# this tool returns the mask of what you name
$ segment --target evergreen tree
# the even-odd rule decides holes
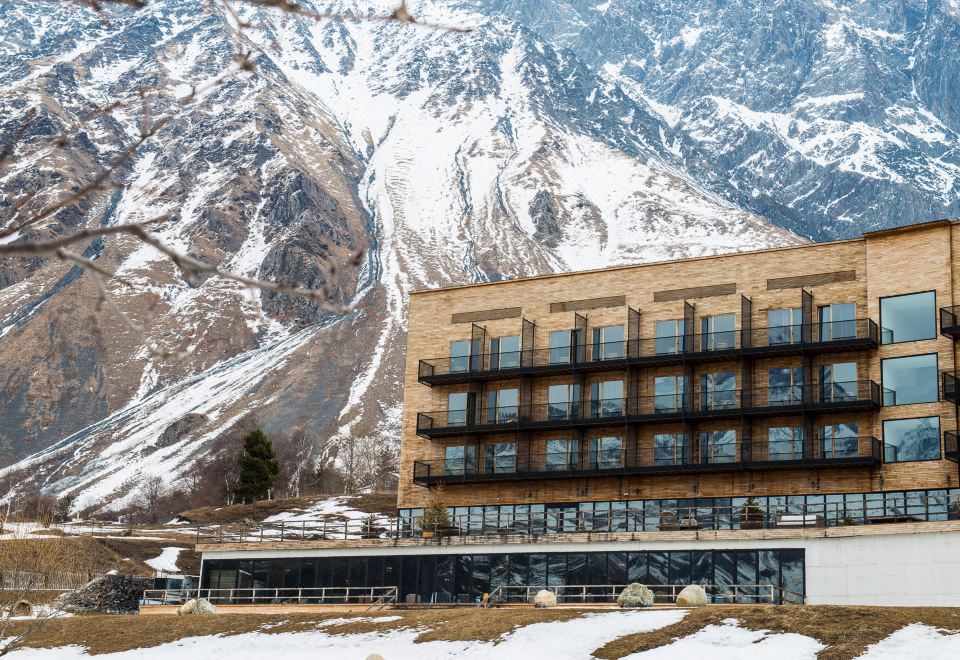
[[[278,475],[280,471],[280,465],[271,442],[259,427],[248,432],[244,439],[244,448],[238,459],[239,477],[234,489],[234,494],[239,501],[245,503],[268,498]]]

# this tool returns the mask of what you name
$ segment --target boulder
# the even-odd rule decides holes
[[[555,607],[557,604],[557,598],[554,592],[545,589],[540,591],[535,595],[534,602],[534,607],[540,608]]]
[[[676,599],[676,605],[683,607],[697,607],[706,605],[708,603],[707,594],[702,586],[696,584],[685,587],[678,595]]]
[[[192,599],[180,606],[177,611],[178,615],[201,614],[211,614],[216,612],[216,607],[207,600],[203,598]]]
[[[654,594],[650,589],[638,583],[632,583],[625,588],[617,598],[618,605],[622,608],[628,608],[649,607],[653,605],[654,601]]]
[[[57,603],[63,610],[76,613],[91,612],[114,614],[138,613],[139,603],[145,590],[152,588],[153,580],[145,577],[112,575],[103,575],[92,580],[82,587],[59,597]]]
[[[367,656],[366,660],[384,660],[384,658],[381,654],[374,653]]]
[[[17,617],[22,616],[31,616],[33,611],[33,606],[28,600],[18,600],[12,607],[11,612],[11,616]]]

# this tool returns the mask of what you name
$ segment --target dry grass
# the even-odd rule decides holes
[[[710,607],[693,610],[680,622],[653,631],[626,636],[609,643],[595,652],[595,656],[603,660],[617,660],[627,655],[669,644],[676,639],[695,633],[710,624],[719,624],[726,618],[736,618],[742,626],[755,630],[768,630],[776,633],[790,632],[808,636],[820,641],[827,646],[819,655],[820,660],[849,660],[862,654],[867,646],[878,642],[904,626],[919,622],[939,628],[954,630],[960,629],[960,608],[915,608],[831,606],[747,607],[728,606],[724,607]]]
[[[248,520],[259,522],[268,517],[287,511],[305,511],[318,500],[329,499],[331,495],[259,501],[251,504],[240,504],[223,507],[204,507],[183,512],[178,516],[184,520],[197,524],[215,524],[238,523]],[[355,496],[349,502],[349,506],[365,513],[396,514],[396,493],[371,493]],[[326,517],[333,520],[344,518],[334,515]]]

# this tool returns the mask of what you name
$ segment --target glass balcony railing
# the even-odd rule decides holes
[[[960,306],[954,306],[950,307],[945,307],[940,309],[940,330],[943,335],[955,338],[960,338]]]

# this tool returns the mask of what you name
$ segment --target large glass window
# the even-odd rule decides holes
[[[548,419],[561,419],[574,418],[579,416],[579,408],[580,390],[578,384],[560,384],[548,386]]]
[[[665,376],[655,377],[654,384],[654,412],[659,413],[673,413],[677,412],[682,408],[685,383],[684,376]]]
[[[888,344],[937,338],[936,301],[935,291],[925,292],[884,298],[880,299],[881,327],[881,340],[883,344]]]
[[[685,463],[686,451],[686,434],[680,433],[667,433],[663,434],[656,434],[653,439],[654,459],[654,465],[681,465]]]
[[[471,340],[458,340],[451,342],[450,355],[450,373],[470,371]]]
[[[568,471],[577,469],[579,444],[576,439],[564,438],[566,439],[549,439],[546,443],[546,469],[549,471]]]
[[[512,473],[516,471],[516,447],[515,443],[509,442],[495,443],[486,445],[485,450],[485,466],[487,473]]]
[[[802,403],[803,397],[803,367],[785,367],[783,368],[769,368],[768,373],[768,398],[770,406],[793,405]]]
[[[475,474],[476,449],[474,446],[470,446],[457,445],[445,447],[444,473],[448,475]]]
[[[562,330],[558,331],[552,331],[549,336],[550,352],[550,364],[566,364],[571,363],[572,331],[568,330]]]
[[[719,463],[734,462],[736,457],[736,430],[720,430],[718,431],[704,432],[700,434],[701,463]]]
[[[839,303],[819,307],[818,314],[820,329],[820,341],[826,342],[856,337],[856,307],[854,303]]]
[[[736,373],[732,371],[723,371],[705,374],[701,375],[701,406],[703,410],[715,410],[732,408],[736,407]]]
[[[856,457],[858,454],[859,428],[857,423],[841,423],[821,426],[820,448],[823,457],[830,458]]]
[[[503,369],[516,368],[520,366],[520,336],[516,335],[490,339],[490,369],[494,370]]]
[[[591,384],[591,414],[595,417],[615,417],[624,415],[623,380],[613,380]]]
[[[802,310],[798,308],[768,309],[768,345],[779,345],[799,343],[802,337]]]
[[[447,414],[447,426],[462,426],[466,425],[467,419],[467,393],[462,392],[448,393]]]
[[[622,359],[625,355],[624,327],[621,325],[597,328],[593,329],[593,342],[592,346],[593,360],[601,360]]]
[[[927,417],[914,419],[888,420],[883,422],[884,436],[885,462],[913,461],[939,459],[941,455],[940,446],[940,417]]]
[[[590,459],[591,469],[611,469],[621,467],[622,463],[621,457],[622,453],[622,439],[618,436],[605,436],[590,439]]]
[[[884,359],[882,363],[883,404],[889,406],[917,403],[936,402],[938,398],[937,354],[927,354],[905,357]]]
[[[803,445],[804,435],[802,427],[774,427],[768,429],[768,460],[798,460],[803,458]]]
[[[820,370],[821,391],[822,401],[828,403],[856,400],[858,392],[857,369],[857,362],[847,362],[821,365]]]
[[[488,393],[487,423],[492,424],[500,424],[513,422],[517,420],[518,412],[518,391],[515,387],[506,389],[494,390]]]
[[[708,351],[731,349],[736,347],[735,332],[735,315],[731,314],[701,318],[701,350]]]
[[[683,351],[684,319],[673,319],[675,320],[657,321],[655,327],[655,350],[657,354],[674,354]]]

